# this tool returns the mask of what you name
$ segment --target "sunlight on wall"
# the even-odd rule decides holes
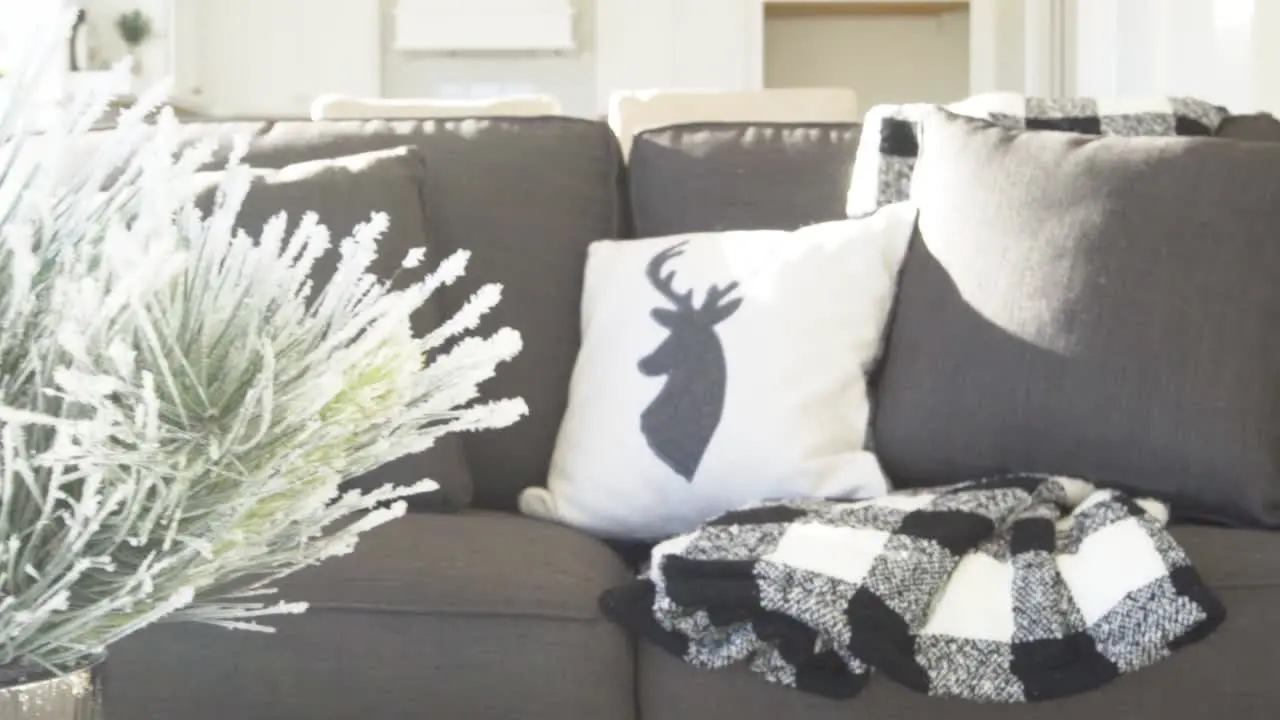
[[[17,54],[21,52],[24,41],[32,36],[31,29],[40,23],[53,21],[59,10],[59,4],[45,0],[37,2],[33,0],[0,0],[0,72],[7,71]]]
[[[1216,74],[1220,83],[1221,102],[1231,108],[1243,111],[1255,109],[1258,101],[1255,90],[1254,38],[1255,0],[1214,0],[1212,13],[1217,61]],[[1214,79],[1206,76],[1203,80],[1205,91],[1209,91]]]
[[[1221,30],[1227,30],[1249,26],[1254,16],[1254,10],[1255,0],[1215,0],[1213,8],[1214,25]]]

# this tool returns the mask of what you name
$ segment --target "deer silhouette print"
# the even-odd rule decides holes
[[[638,368],[645,376],[665,376],[665,384],[641,415],[641,431],[654,454],[681,477],[691,482],[719,424],[724,406],[727,375],[726,359],[715,326],[730,317],[742,304],[741,298],[728,298],[739,285],[735,282],[724,286],[712,285],[700,306],[695,306],[692,289],[681,293],[674,290],[675,271],[663,272],[667,263],[684,252],[685,240],[656,254],[648,264],[646,274],[650,283],[673,307],[659,307],[651,310],[651,317],[669,333],[666,339],[650,354],[639,361]]]

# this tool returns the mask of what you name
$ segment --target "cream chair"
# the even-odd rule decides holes
[[[311,106],[311,119],[316,120],[355,119],[401,119],[457,117],[482,115],[499,116],[527,116],[558,115],[562,113],[561,103],[554,97],[540,94],[518,95],[481,99],[388,98],[363,98],[332,94],[316,97]]]
[[[624,154],[628,153],[633,137],[644,130],[673,124],[695,122],[854,122],[860,121],[856,92],[849,88],[786,88],[754,91],[696,91],[672,90],[617,91],[610,96],[609,123],[621,142]]]

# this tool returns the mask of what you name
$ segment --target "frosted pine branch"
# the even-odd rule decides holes
[[[347,237],[333,236],[309,214],[288,235],[283,215],[258,228],[237,229],[236,216],[249,186],[249,170],[233,158],[207,218],[191,203],[196,173],[211,158],[211,146],[180,150],[176,121],[165,111],[152,123],[145,107],[121,117],[109,141],[81,142],[108,99],[85,95],[41,135],[23,129],[35,107],[40,73],[59,59],[63,32],[47,32],[9,82],[7,102],[0,116],[0,666],[72,667],[140,628],[162,620],[186,620],[253,630],[261,617],[302,610],[297,602],[261,603],[272,582],[294,571],[352,550],[361,534],[404,513],[403,497],[435,488],[430,479],[361,493],[341,483],[395,459],[428,448],[445,432],[486,430],[514,423],[526,412],[521,400],[482,401],[479,386],[520,350],[520,335],[507,328],[486,336],[465,336],[499,300],[500,288],[487,285],[460,313],[423,337],[413,337],[408,318],[439,289],[464,274],[468,254],[459,251],[424,281],[398,291],[369,273],[381,232],[397,219],[374,215]],[[340,253],[339,267],[326,287],[315,288],[309,278],[312,266],[326,252]],[[420,249],[405,257],[406,268],[424,261]]]

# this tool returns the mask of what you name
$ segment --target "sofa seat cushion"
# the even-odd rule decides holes
[[[731,717],[737,720],[767,720],[796,717],[818,720],[854,718],[906,720],[944,718],[951,720],[1125,720],[1272,717],[1280,700],[1280,686],[1274,681],[1274,669],[1280,662],[1280,615],[1274,611],[1280,601],[1280,533],[1203,527],[1175,527],[1173,533],[1227,606],[1228,619],[1214,634],[1145,669],[1122,677],[1097,691],[1040,704],[988,705],[923,696],[880,676],[873,676],[867,688],[854,699],[835,701],[770,684],[744,667],[715,671],[699,670],[651,645],[641,646],[638,658],[640,713],[645,720],[699,720],[710,717]]]
[[[630,578],[630,573],[608,547],[573,530],[516,516],[467,511],[456,514],[410,514],[364,536],[353,553],[299,573],[281,583],[281,598],[312,603],[306,614],[267,619],[279,632],[269,635],[193,625],[166,625],[148,629],[115,646],[111,653],[107,712],[112,718],[208,720],[350,720],[354,718],[460,720],[559,720],[566,718],[634,719],[634,646],[624,632],[598,615],[596,603],[601,590]]]
[[[616,554],[604,544],[581,533],[553,524],[497,512],[472,511],[454,515],[412,514],[364,535],[355,552],[298,573],[281,582],[281,596],[329,609],[395,611],[428,614],[500,615],[585,620],[598,619],[597,598],[604,589],[628,581],[633,576]]]

